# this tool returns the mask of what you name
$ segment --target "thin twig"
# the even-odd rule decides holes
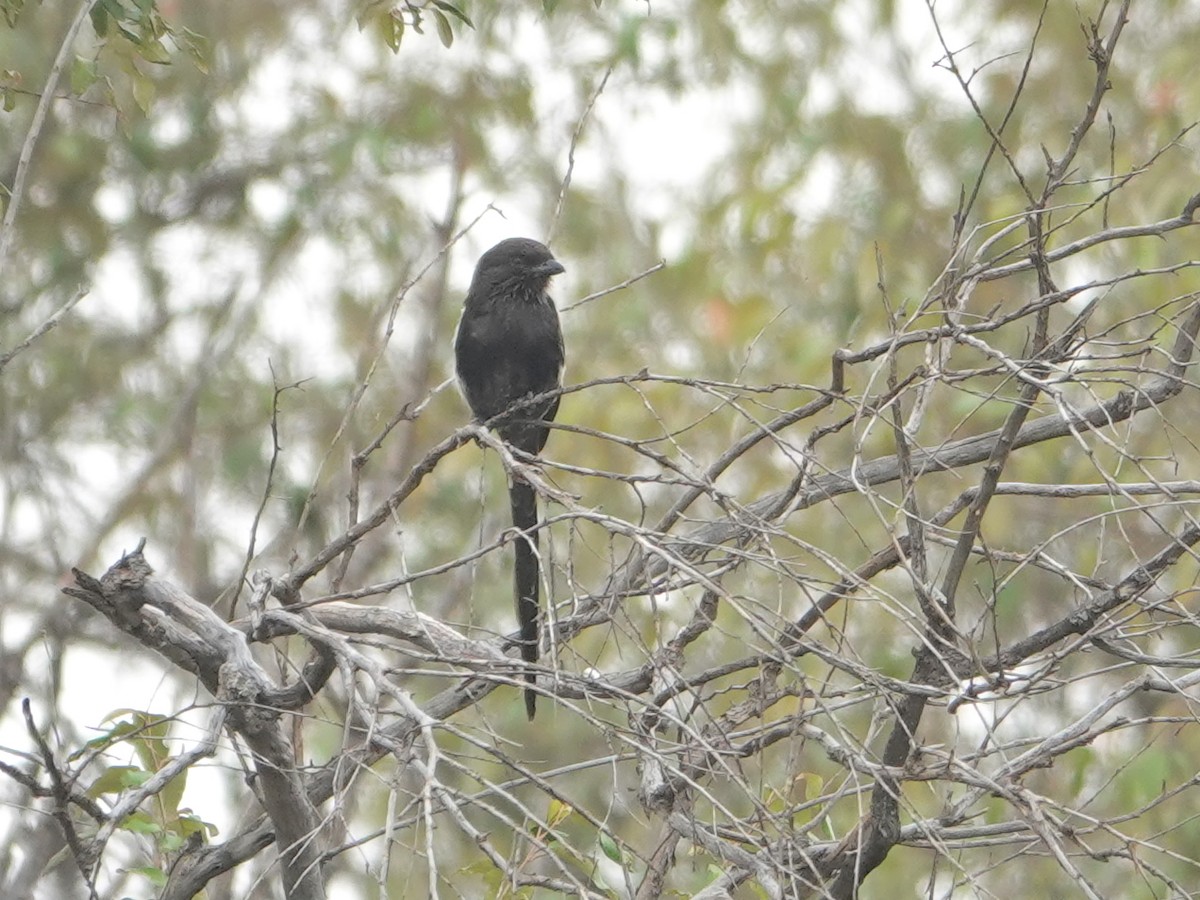
[[[666,264],[666,260],[659,260],[655,265],[625,280],[620,283],[588,295],[583,298],[561,308],[562,313],[569,312],[588,303],[624,289],[664,268]]]
[[[33,331],[29,336],[6,353],[0,357],[0,372],[17,355],[27,349],[42,336],[57,326],[64,316],[72,310],[88,293],[87,289],[80,287],[76,294]]]
[[[19,155],[8,207],[0,227],[0,265],[3,265],[14,238],[15,230],[14,223],[25,193],[27,178],[35,146],[42,131],[60,78],[71,55],[75,40],[98,0],[84,0],[65,34],[49,72]]]
[[[566,196],[572,180],[575,162],[575,151],[583,130],[597,101],[604,89],[614,69],[614,65],[610,64],[596,87],[591,94],[586,105],[577,122],[573,132],[568,151],[568,167],[561,184],[554,211],[547,231],[546,244],[551,245],[556,234]]]

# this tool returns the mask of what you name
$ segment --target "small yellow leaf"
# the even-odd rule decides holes
[[[569,805],[554,797],[550,802],[547,814],[547,821],[550,826],[554,827],[560,824],[574,812],[573,808]]]

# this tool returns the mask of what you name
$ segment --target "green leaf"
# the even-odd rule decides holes
[[[616,49],[619,56],[629,60],[636,65],[639,61],[639,54],[641,31],[643,25],[646,20],[642,17],[636,16],[630,16],[625,19],[616,40]]]
[[[173,35],[174,42],[182,48],[187,55],[192,59],[195,66],[202,74],[209,75],[209,66],[210,48],[208,39],[186,27],[181,27]]]
[[[194,834],[201,834],[204,838],[215,837],[220,833],[216,825],[205,821],[194,815],[188,810],[181,814],[174,827],[183,837],[189,837]]]
[[[139,53],[145,61],[160,65],[170,65],[172,61],[169,53],[164,45],[158,40],[153,40],[142,44]]]
[[[184,846],[186,842],[185,838],[177,832],[169,828],[159,837],[157,844],[157,849],[161,852],[170,854],[175,852]]]
[[[89,15],[91,19],[94,32],[99,37],[105,37],[107,32],[109,15],[107,8],[103,3],[97,3],[90,11]]]
[[[172,778],[159,794],[159,800],[162,805],[163,811],[168,821],[176,819],[179,814],[179,804],[186,786],[188,769],[183,769],[179,774]],[[171,762],[169,758],[163,763]]]
[[[385,43],[393,52],[397,52],[403,37],[405,26],[404,19],[394,10],[386,14],[375,18],[376,24]]]
[[[117,23],[117,29],[124,37],[136,46],[140,46],[143,42],[143,37],[139,32],[122,24]]]
[[[131,15],[119,0],[99,0],[99,5],[105,6],[109,14],[114,20],[123,21],[131,20]]]
[[[72,64],[69,79],[71,92],[77,95],[82,95],[98,78],[96,59],[88,59],[77,55]]]
[[[439,38],[444,47],[448,48],[452,46],[454,37],[449,20],[439,9],[433,10]]]
[[[95,797],[110,793],[118,793],[130,787],[142,784],[150,777],[150,773],[138,767],[128,766],[113,766],[104,770],[90,785],[87,792],[88,796]]]
[[[172,758],[166,739],[169,733],[170,719],[143,711],[128,709],[118,709],[109,713],[101,722],[108,722],[118,716],[130,716],[128,720],[119,721],[105,733],[87,742],[84,748],[92,750],[126,740],[134,749],[143,767],[136,771],[157,772]],[[153,83],[141,75],[133,81],[135,96],[140,82],[147,81],[153,89]],[[174,782],[167,789],[169,797],[176,793],[182,794],[182,786],[175,787],[172,793]],[[71,758],[81,755],[85,751],[80,751]]]
[[[599,834],[599,844],[606,857],[615,862],[624,864],[624,860],[621,851],[619,847],[611,835],[607,832],[602,830]]]
[[[135,722],[138,727],[137,733],[131,737],[131,742],[145,768],[152,771],[159,771],[170,757],[169,749],[165,740],[168,733],[169,723],[167,719],[147,713],[140,713],[135,716]]]
[[[123,820],[119,827],[123,830],[139,834],[158,834],[162,832],[162,827],[143,811],[137,810]]]
[[[449,14],[457,18],[469,27],[473,29],[474,25],[468,16],[460,9],[446,0],[433,0],[435,6]]]
[[[154,99],[156,91],[154,82],[146,76],[139,74],[132,78],[132,89],[135,102],[144,114],[148,114]]]

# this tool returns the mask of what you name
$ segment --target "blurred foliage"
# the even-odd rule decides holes
[[[669,489],[553,469],[555,461],[605,472],[636,472],[647,463],[610,433],[706,466],[752,427],[827,387],[833,351],[886,339],[896,317],[915,310],[946,267],[961,199],[982,186],[963,233],[1019,213],[1028,204],[1003,158],[986,159],[991,141],[950,73],[925,3],[884,0],[714,3],[550,2],[359,3],[99,0],[58,77],[0,277],[0,354],[15,346],[83,289],[84,300],[0,374],[0,621],[4,626],[3,709],[22,691],[51,706],[74,685],[24,674],[72,646],[109,647],[111,631],[55,593],[70,565],[95,570],[147,534],[151,557],[175,581],[229,613],[261,503],[253,563],[281,574],[348,526],[347,493],[357,486],[364,509],[382,499],[430,446],[467,420],[465,407],[449,388],[449,343],[474,258],[499,237],[549,233],[577,126],[607,69],[613,74],[581,129],[553,246],[569,270],[554,286],[561,308],[667,260],[664,270],[564,314],[570,383],[640,372],[780,388],[727,402],[705,383],[613,383],[566,396],[547,455],[553,479],[587,505],[635,523],[652,524],[676,498]],[[1200,112],[1194,48],[1200,45],[1200,4],[1190,0],[1135,4],[1101,116],[1077,158],[1079,186],[1058,199],[1082,202],[1108,174],[1143,170],[1104,212],[1112,226],[1175,217],[1197,186],[1196,137],[1181,132]],[[971,93],[988,122],[999,123],[1025,80],[1003,136],[1035,194],[1046,177],[1041,147],[1059,155],[1092,87],[1081,24],[1102,5],[992,0],[937,12],[946,45],[964,54]],[[436,566],[504,530],[503,474],[491,456],[467,447],[442,463],[396,519],[357,549],[343,584],[363,585]],[[1110,578],[1159,545],[1163,525],[1140,513],[1088,524],[1079,507],[1004,496],[990,513],[984,537],[997,548],[1045,543],[1062,565]],[[7,211],[24,140],[76,6],[0,0],[0,177]],[[1044,777],[1072,781],[1095,815],[1136,806],[1190,778],[1199,749],[1194,724],[1139,752],[1130,766],[1117,739],[1069,755]],[[1091,482],[1133,454],[1153,477],[1182,477],[1196,465],[1194,391],[1166,422],[1125,435],[1122,453],[1065,453],[1057,443],[1015,455],[1006,479]],[[989,641],[1008,641],[1078,601],[1045,571],[978,564],[959,600],[963,626]],[[545,822],[620,867],[655,834],[626,785],[600,770],[571,776],[572,807],[536,808]],[[826,556],[798,554],[793,538],[852,567],[888,541],[888,518],[850,496],[795,515],[776,551],[818,589],[841,574]],[[426,577],[388,600],[488,634],[511,628],[509,556],[494,552],[468,567]],[[590,725],[565,708],[526,731],[513,692],[497,691],[459,721],[465,729],[483,722],[522,742],[521,758],[553,768],[597,749]],[[669,595],[628,605],[635,641],[590,631],[561,651],[564,669],[633,667],[691,612],[694,598]],[[898,575],[830,617],[876,671],[907,677],[914,637],[871,626],[873,608],[912,604],[910,584]],[[843,771],[817,751],[782,742],[742,772],[778,809],[824,791]],[[1009,409],[977,392],[1007,383],[999,376],[941,388],[917,439],[943,442],[997,427]],[[600,526],[551,527],[556,578],[595,586],[631,548]],[[1193,270],[1111,290],[1088,329],[1119,341],[1132,316],[1200,288]],[[1180,259],[1194,231],[1104,246],[1062,277],[1070,285]],[[793,476],[792,448],[759,447],[720,477],[720,488],[747,503]],[[753,567],[728,582],[737,597],[786,621],[807,601]],[[821,470],[893,450],[892,434],[865,422],[820,445]],[[866,898],[932,883],[930,853],[905,849],[862,888]],[[449,878],[500,888],[464,834],[442,829]],[[1014,308],[1038,291],[1032,275],[979,285],[967,314]],[[1137,824],[1170,851],[1193,855],[1195,828],[1175,829],[1169,805]],[[742,616],[723,603],[717,625],[730,636],[710,664],[757,647]],[[307,738],[315,759],[336,753],[340,712],[329,700]],[[415,852],[394,867],[389,896],[424,896],[425,882]],[[1022,869],[1028,894],[1068,890],[1052,861]],[[921,501],[933,511],[963,488],[962,472],[930,478]],[[355,481],[351,461],[403,408],[418,416],[398,423]],[[810,680],[853,688],[848,676],[808,656],[796,667]],[[707,803],[751,815],[750,799],[718,783]],[[849,371],[848,393],[880,386],[887,374],[865,366]],[[852,709],[826,730],[870,731],[871,709]],[[377,878],[347,859],[338,876],[366,894]],[[1059,245],[1095,226],[1056,211]],[[687,894],[713,878],[698,862],[673,887]],[[426,672],[408,682],[419,699],[449,683]],[[1064,715],[1055,696],[1022,708],[1051,721]],[[473,761],[481,783],[512,776],[493,760]],[[77,747],[87,721],[59,720],[64,745]],[[379,821],[384,793],[349,814]],[[1100,520],[1124,502],[1081,499]],[[997,346],[1017,356],[1029,337],[1005,333]],[[475,748],[448,735],[443,750],[468,760]],[[944,798],[915,794],[912,805],[934,816]],[[277,402],[279,451],[273,482],[271,419]],[[517,831],[494,835],[506,852],[521,852]],[[842,406],[813,421],[815,429],[847,415]],[[688,515],[715,515],[718,505],[701,501]],[[1005,869],[979,883],[1003,891]],[[984,365],[959,349],[959,368]]]
[[[99,736],[88,741],[79,756],[86,754],[107,758],[125,743],[133,748],[137,765],[101,765],[97,776],[88,787],[88,797],[96,798],[142,787],[174,760],[168,749],[169,722],[151,714],[136,710],[118,710],[108,715],[101,724],[107,724],[119,717],[123,717]],[[162,789],[149,797],[142,808],[134,809],[115,826],[120,830],[145,836],[154,843],[156,854],[153,864],[131,870],[160,886],[165,884],[170,855],[178,851],[190,839],[216,836],[217,829],[180,805],[186,785],[188,769],[184,766]]]

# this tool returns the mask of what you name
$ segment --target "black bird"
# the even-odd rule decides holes
[[[483,423],[509,413],[492,424],[503,440],[525,454],[536,455],[543,449],[560,403],[558,395],[524,406],[519,400],[560,388],[565,354],[557,310],[547,291],[549,279],[565,270],[544,244],[528,238],[510,238],[492,247],[478,260],[454,341],[456,369],[459,385],[476,419]],[[531,485],[514,475],[509,487],[513,526],[522,533],[515,543],[514,583],[522,659],[533,664],[539,656],[539,578],[536,492]],[[527,687],[524,700],[529,719],[535,716],[536,692]],[[536,675],[526,672],[529,685],[536,683]]]

